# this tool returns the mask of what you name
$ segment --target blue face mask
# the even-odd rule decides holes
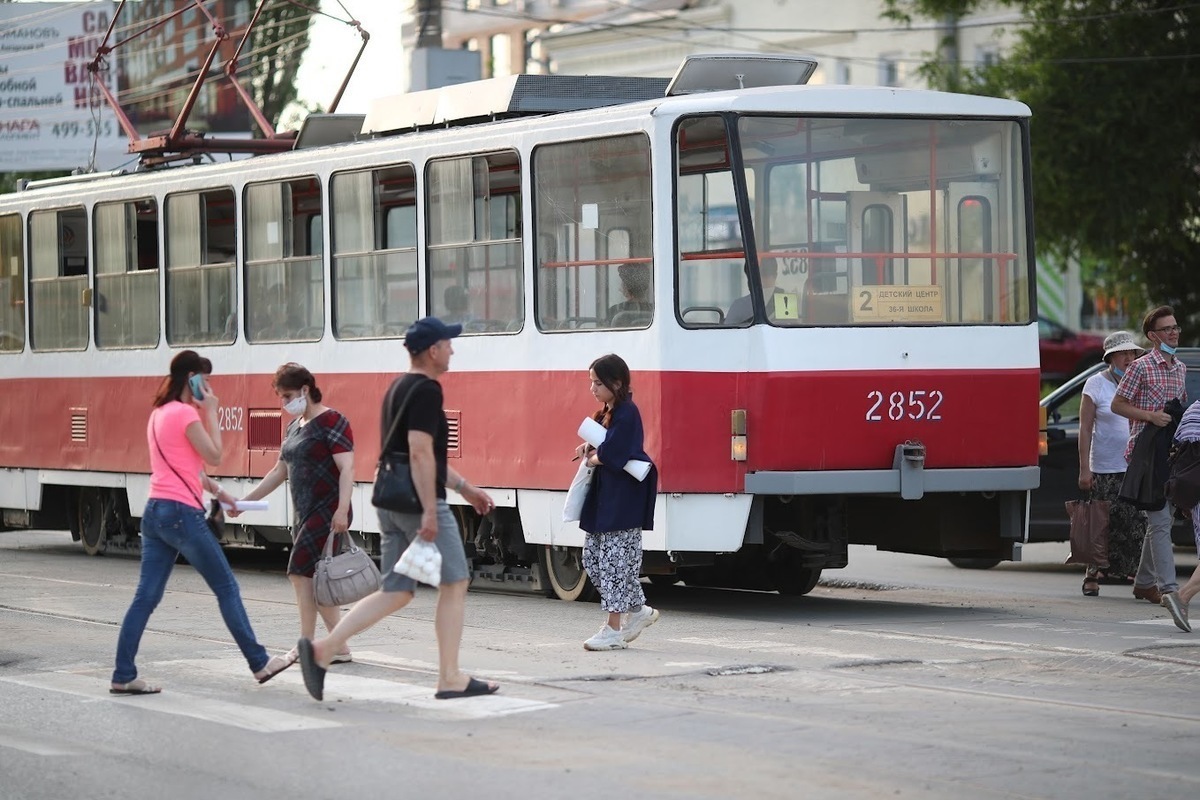
[[[1115,366],[1111,367],[1113,373],[1117,378],[1121,378],[1125,374],[1125,370]]]
[[[1175,355],[1177,348],[1169,345],[1164,342],[1160,342],[1159,349],[1164,353],[1170,355]]]

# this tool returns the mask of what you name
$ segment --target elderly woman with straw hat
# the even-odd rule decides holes
[[[1127,368],[1142,352],[1131,332],[1117,331],[1104,340],[1104,358],[1107,368],[1088,379],[1084,385],[1080,409],[1079,450],[1079,488],[1089,492],[1089,500],[1109,501],[1108,565],[1089,564],[1081,590],[1085,596],[1098,596],[1100,582],[1127,583],[1137,570],[1146,529],[1146,515],[1118,497],[1126,468],[1124,453],[1129,436],[1129,420],[1112,412],[1110,406],[1121,378]]]

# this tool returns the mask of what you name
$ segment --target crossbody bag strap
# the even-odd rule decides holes
[[[400,421],[411,397],[419,386],[423,385],[423,381],[418,381],[409,389],[399,409],[396,413],[389,428],[388,432],[381,443],[381,459],[387,451],[387,447],[398,427]],[[389,392],[389,400],[393,399],[394,386],[392,392]]]
[[[151,423],[151,433],[156,447],[163,461],[176,475],[197,501],[203,510],[204,504],[202,500],[196,493],[179,472],[169,461],[162,450],[157,440],[156,425]]]

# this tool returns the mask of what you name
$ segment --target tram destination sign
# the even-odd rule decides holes
[[[862,286],[854,288],[851,297],[852,314],[854,322],[945,322],[944,300],[942,287],[934,285],[919,286]]]
[[[94,76],[86,69],[104,35],[114,12],[113,2],[0,3],[0,172],[84,169],[91,163],[94,148],[96,170],[112,169],[129,160],[125,139],[101,93],[90,84]],[[115,90],[116,71],[115,60],[110,70],[96,78]]]

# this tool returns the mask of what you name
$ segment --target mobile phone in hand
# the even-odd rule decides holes
[[[194,398],[198,401],[203,400],[204,396],[203,385],[203,375],[196,373],[189,378],[189,385]]]

